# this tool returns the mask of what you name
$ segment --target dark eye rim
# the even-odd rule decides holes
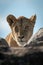
[[[25,26],[25,29],[29,29],[29,26]]]
[[[19,27],[15,26],[15,32],[18,32],[18,28]]]

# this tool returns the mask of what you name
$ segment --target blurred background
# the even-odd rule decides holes
[[[34,34],[41,28],[43,27],[43,0],[0,0],[0,37],[1,37],[5,38],[8,34],[9,32],[10,34],[11,30],[6,20],[6,17],[10,14],[14,15],[15,17],[16,15],[16,18],[20,16],[24,16],[30,18],[32,15],[36,14],[37,18],[36,17],[36,22],[33,33]]]

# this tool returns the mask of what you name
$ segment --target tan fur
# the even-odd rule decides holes
[[[12,15],[8,15],[10,16],[7,16],[7,20],[11,28],[12,32],[6,37],[6,41],[8,42],[9,46],[13,47],[24,46],[28,41],[32,35],[35,22],[36,18],[36,15],[30,17],[29,19],[23,16],[20,16],[18,19]]]

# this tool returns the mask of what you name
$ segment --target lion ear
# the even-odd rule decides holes
[[[30,17],[30,20],[34,25],[36,21],[36,15],[34,15]]]
[[[7,22],[8,22],[11,27],[14,22],[15,24],[16,18],[16,17],[12,15],[8,15],[7,18]]]

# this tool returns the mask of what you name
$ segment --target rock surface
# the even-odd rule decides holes
[[[43,28],[40,28],[37,33],[33,35],[25,46],[27,47],[28,46],[43,46]]]
[[[43,28],[40,28],[42,29],[38,29],[40,30],[34,35],[32,37],[28,43],[28,44],[23,47],[18,47],[20,48],[16,47],[15,48],[13,47],[10,48],[5,40],[1,38],[0,41],[1,41],[0,44],[0,65],[4,65],[2,64],[7,65],[43,65]]]
[[[0,52],[8,51],[9,47],[6,41],[4,40],[6,39],[0,38]]]

